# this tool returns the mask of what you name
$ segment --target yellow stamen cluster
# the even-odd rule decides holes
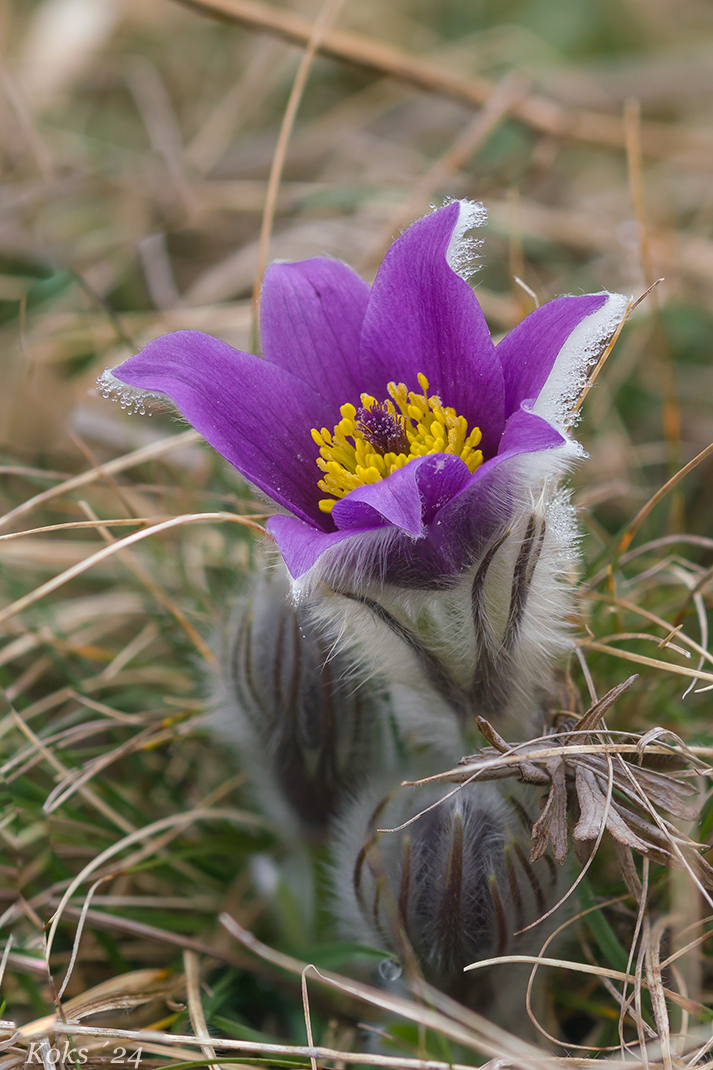
[[[417,374],[423,394],[410,393],[404,383],[389,383],[387,388],[391,399],[382,405],[398,425],[402,425],[408,442],[408,452],[380,452],[365,434],[360,424],[355,406],[349,403],[340,407],[342,418],[331,433],[326,428],[312,429],[311,434],[321,451],[316,463],[325,475],[317,485],[332,497],[319,501],[319,509],[329,513],[337,501],[357,487],[379,481],[417,457],[438,453],[452,454],[461,458],[473,473],[483,461],[482,452],[476,448],[481,440],[481,430],[476,427],[469,433],[466,418],[457,415],[453,408],[443,406],[438,395],[428,397],[429,382],[424,374]],[[364,409],[370,410],[377,405],[376,399],[366,394],[361,394],[361,404]]]

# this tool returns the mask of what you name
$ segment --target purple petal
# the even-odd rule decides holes
[[[408,546],[423,535],[424,528],[442,507],[467,484],[470,474],[464,462],[458,457],[438,453],[412,461],[386,479],[354,490],[333,507],[332,516],[340,530],[326,533],[291,517],[275,516],[269,519],[267,525],[274,537],[292,576],[297,579],[311,568],[322,554],[347,539],[353,540],[339,565],[348,572],[358,560],[360,572],[369,567],[393,567],[387,562],[392,555],[396,566],[403,555],[409,556]],[[386,542],[394,551],[384,562],[385,543],[381,536],[367,551],[362,538],[380,531],[386,536]],[[394,541],[393,535],[402,536]]]
[[[438,544],[443,561],[450,561],[452,570],[457,571],[471,555],[477,556],[480,546],[491,537],[498,528],[509,521],[513,498],[509,480],[517,478],[517,457],[559,448],[567,444],[567,438],[541,417],[521,407],[508,420],[501,441],[501,449],[497,456],[485,462],[472,474],[459,494],[455,495],[438,513],[429,529],[428,537]]]
[[[470,474],[462,459],[444,454],[431,455],[412,462],[382,481],[357,489],[336,504],[331,514],[341,530],[326,533],[291,517],[275,516],[267,522],[292,576],[297,579],[312,568],[323,553],[351,539],[338,560],[331,563],[348,576],[357,566],[361,575],[373,568],[383,579],[406,586],[427,588],[440,585],[470,562],[493,535],[510,518],[511,480],[518,477],[514,466],[519,455],[560,447],[568,441],[544,419],[522,408],[509,419],[503,438],[504,451]]]
[[[422,545],[428,545],[431,551],[420,566],[425,578],[429,569],[435,575],[456,574],[478,558],[497,532],[505,529],[511,518],[512,502],[512,479],[516,477],[517,454],[511,454],[491,460],[480,467],[467,487],[441,510],[430,527],[427,539],[413,547],[417,553]],[[410,571],[418,572],[415,560]]]
[[[574,297],[564,297],[551,301],[530,314],[507,335],[497,346],[497,353],[502,366],[505,385],[505,412],[508,416],[515,411],[523,400],[537,398],[553,369],[555,362],[567,339],[585,318],[601,309],[606,303],[609,295],[604,293]]]
[[[417,375],[420,371],[428,377],[431,392],[440,396],[444,405],[450,406],[467,419],[470,429],[478,425],[483,433],[483,451],[486,456],[494,454],[504,425],[504,391],[502,373],[485,320],[472,288],[451,268],[447,256],[452,236],[459,223],[461,205],[454,203],[413,224],[389,249],[374,282],[363,325],[361,357],[364,389],[380,399],[385,397],[388,381],[404,382],[410,390],[418,391]]]
[[[422,535],[423,527],[440,508],[463,488],[469,477],[468,468],[459,457],[440,453],[426,456],[409,462],[386,478],[375,483],[363,486],[352,491],[335,505],[331,515],[339,530],[350,528],[370,528],[386,522],[417,538]]]
[[[508,418],[502,437],[498,456],[475,471],[475,476],[489,465],[493,466],[508,457],[518,454],[535,452],[563,446],[567,441],[564,435],[543,418],[525,408],[521,407]]]
[[[293,579],[298,579],[312,568],[322,554],[339,544],[356,536],[366,535],[384,525],[377,525],[370,529],[359,530],[351,529],[327,533],[297,518],[276,514],[267,521],[267,527],[275,539],[279,550]]]
[[[501,440],[501,448],[497,456],[485,462],[470,476],[459,494],[450,501],[438,515],[438,520],[444,522],[447,510],[457,501],[465,500],[471,489],[480,483],[489,480],[493,472],[510,459],[519,455],[540,452],[564,446],[568,439],[543,418],[522,407],[508,418]]]
[[[113,371],[113,376],[130,386],[168,396],[193,427],[246,478],[281,505],[321,528],[332,527],[328,517],[318,510],[320,474],[316,464],[318,449],[311,437],[310,428],[329,422],[329,406],[310,386],[278,366],[239,351],[221,341],[197,331],[181,331],[158,338]]]
[[[267,270],[263,286],[261,308],[261,337],[264,355],[268,361],[287,370],[310,385],[334,406],[334,416],[329,427],[337,420],[340,406],[346,402],[357,403],[363,388],[359,367],[359,341],[370,288],[351,268],[337,260],[320,257],[294,263],[275,263]]]

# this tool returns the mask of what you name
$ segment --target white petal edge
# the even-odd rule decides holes
[[[167,401],[166,396],[160,393],[141,389],[130,385],[117,378],[113,373],[113,369],[107,369],[97,378],[97,386],[103,397],[113,401],[118,401],[123,409],[127,410],[130,414],[151,415],[150,410],[146,408],[145,402],[150,399]]]
[[[599,358],[604,346],[610,339],[625,316],[630,299],[625,295],[605,292],[608,299],[601,308],[581,321],[568,337],[561,349],[550,373],[532,408],[533,412],[547,420],[561,431],[569,430],[577,421],[573,417],[574,406],[586,383],[588,372]]]
[[[464,199],[459,201],[459,216],[451,236],[446,253],[446,258],[450,268],[467,282],[480,266],[473,262],[479,257],[478,251],[483,243],[471,235],[465,237],[469,231],[477,227],[484,226],[487,222],[487,210],[482,202],[474,202]]]

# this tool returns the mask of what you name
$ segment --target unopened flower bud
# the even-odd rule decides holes
[[[322,834],[345,793],[356,790],[376,755],[388,752],[381,727],[382,699],[378,691],[367,683],[344,655],[336,653],[305,605],[294,606],[284,571],[278,568],[257,573],[249,592],[238,598],[222,634],[214,727],[237,745],[265,809],[288,834],[297,817],[299,828],[310,837]]]
[[[404,960],[411,947],[425,979],[479,1009],[493,1002],[495,990],[506,974],[464,973],[464,967],[479,960],[529,951],[533,941],[539,946],[549,931],[540,926],[532,933],[516,934],[552,907],[561,893],[560,870],[547,855],[533,864],[529,860],[531,816],[497,784],[474,783],[446,799],[449,791],[441,786],[416,789],[397,788],[375,805],[374,795],[359,802],[344,819],[335,868],[336,911],[345,936],[381,948]],[[411,823],[396,831],[378,831],[395,828],[416,817]]]

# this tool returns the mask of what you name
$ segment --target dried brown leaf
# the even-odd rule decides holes
[[[584,713],[575,726],[577,731],[586,731],[595,729],[604,715],[614,704],[618,699],[638,678],[638,674],[634,674],[621,684],[612,689]]]
[[[607,799],[599,784],[597,776],[579,764],[576,773],[576,787],[581,813],[580,819],[572,834],[574,839],[583,840],[594,840],[599,834],[603,822],[605,821],[607,830],[621,843],[631,847],[644,854],[649,854],[649,845],[636,835],[618,811],[612,800],[607,811],[606,805]]]
[[[476,716],[476,724],[480,732],[496,751],[503,753],[507,753],[511,748],[504,739],[486,719],[480,716]],[[461,759],[464,762],[468,759]]]
[[[652,800],[658,808],[662,809],[676,817],[691,821],[696,819],[699,814],[698,807],[687,804],[683,800],[683,796],[690,798],[698,796],[698,790],[692,785],[682,782],[667,774],[652,770],[640,768],[630,763],[626,763],[628,769],[642,789]],[[622,783],[622,790],[627,790]],[[627,794],[631,794],[630,786]]]
[[[518,766],[520,774],[522,780],[527,783],[540,784],[547,783],[549,779],[548,774],[539,769],[535,764],[528,761],[524,761]]]
[[[533,862],[543,856],[551,839],[555,859],[562,865],[566,857],[568,844],[567,833],[567,794],[565,776],[565,764],[563,759],[554,759],[546,763],[552,784],[544,810],[532,829],[532,845],[529,859]]]
[[[614,766],[613,778],[615,787],[624,794],[636,805],[641,805],[641,799],[636,792],[630,778],[634,779],[643,793],[653,801],[657,807],[685,820],[694,820],[698,815],[698,809],[689,805],[683,801],[683,797],[695,797],[698,793],[695,787],[680,781],[669,775],[653,770],[645,769],[625,760]],[[591,770],[600,780],[606,780],[608,776],[606,760],[598,755],[577,756],[576,762]]]
[[[642,891],[642,887],[635,864],[631,848],[615,840],[614,845],[620,870],[626,884],[627,888],[635,901],[640,902]]]

